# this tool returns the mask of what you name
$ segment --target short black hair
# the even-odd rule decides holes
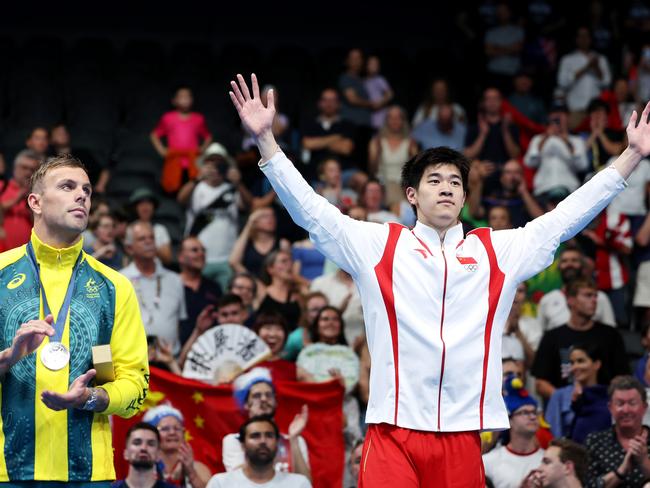
[[[289,329],[286,318],[274,308],[263,308],[256,316],[253,328],[254,332],[258,334],[261,328],[268,325],[278,325],[284,330],[284,345],[288,339]]]
[[[599,98],[595,98],[590,101],[588,105],[587,112],[590,114],[599,110],[604,110],[608,115],[610,111],[610,105],[603,100]]]
[[[234,304],[237,304],[243,308],[243,303],[241,298],[237,295],[230,293],[228,293],[219,298],[216,304],[217,310],[226,306]]]
[[[266,422],[270,424],[273,428],[275,435],[276,439],[278,439],[280,435],[278,426],[270,415],[258,415],[250,418],[244,422],[241,426],[239,430],[239,440],[242,444],[245,439],[247,427],[251,424],[257,422]]]
[[[179,91],[184,89],[190,91],[192,94],[193,92],[192,87],[188,84],[184,84],[183,83],[176,85],[173,89],[173,96],[175,97]]]
[[[584,352],[592,361],[599,361],[603,362],[603,358],[604,356],[601,347],[594,343],[580,342],[572,345],[569,349],[569,354],[575,350],[579,350]]]
[[[33,127],[27,134],[26,140],[28,140],[33,136],[35,132],[40,130],[45,131],[49,138],[50,132],[47,127],[40,125],[36,125],[38,126]]]
[[[471,163],[469,159],[461,153],[448,147],[439,147],[428,149],[419,153],[404,164],[401,175],[401,184],[404,191],[410,187],[417,188],[427,167],[431,166],[446,165],[453,165],[459,170],[461,177],[464,192],[467,193],[468,185],[468,176],[470,171]],[[412,206],[415,213],[417,214],[415,206]]]
[[[126,433],[125,444],[128,444],[130,436],[134,431],[139,430],[147,430],[153,432],[155,435],[159,446],[161,441],[160,436],[158,429],[154,426],[146,422],[138,422],[130,427]]]

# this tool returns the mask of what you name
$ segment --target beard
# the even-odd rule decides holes
[[[276,450],[266,449],[262,449],[258,448],[258,449],[247,451],[247,456],[248,460],[251,465],[259,468],[267,466],[273,463],[276,456]]]
[[[561,279],[566,284],[572,281],[581,277],[582,275],[582,268],[577,268],[570,267],[560,271]]]
[[[138,459],[133,461],[129,464],[136,470],[139,471],[145,471],[150,470],[155,466],[155,462],[153,460],[147,459]]]

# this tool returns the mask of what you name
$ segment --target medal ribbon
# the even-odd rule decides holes
[[[64,301],[53,325],[55,331],[54,335],[50,338],[50,342],[61,342],[65,323],[71,302],[77,272],[82,259],[83,252],[81,250],[73,268]],[[50,315],[51,311],[48,303],[45,290],[40,277],[40,269],[37,261],[35,255],[31,241],[27,245],[27,253],[38,277],[39,283],[39,291],[42,298],[43,308],[45,316]]]

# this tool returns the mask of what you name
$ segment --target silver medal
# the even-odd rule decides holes
[[[67,348],[60,342],[50,342],[41,350],[41,361],[44,366],[50,370],[55,371],[63,369],[69,362],[70,358],[70,354]]]

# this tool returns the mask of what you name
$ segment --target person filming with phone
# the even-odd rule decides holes
[[[580,137],[569,134],[568,127],[568,109],[562,102],[554,102],[549,114],[549,122],[546,132],[533,137],[524,158],[524,164],[530,168],[537,169],[533,183],[533,190],[534,196],[543,200],[554,195],[558,192],[564,192],[565,196],[574,191],[580,186],[582,179],[580,174],[588,169],[588,161],[584,142]]]

